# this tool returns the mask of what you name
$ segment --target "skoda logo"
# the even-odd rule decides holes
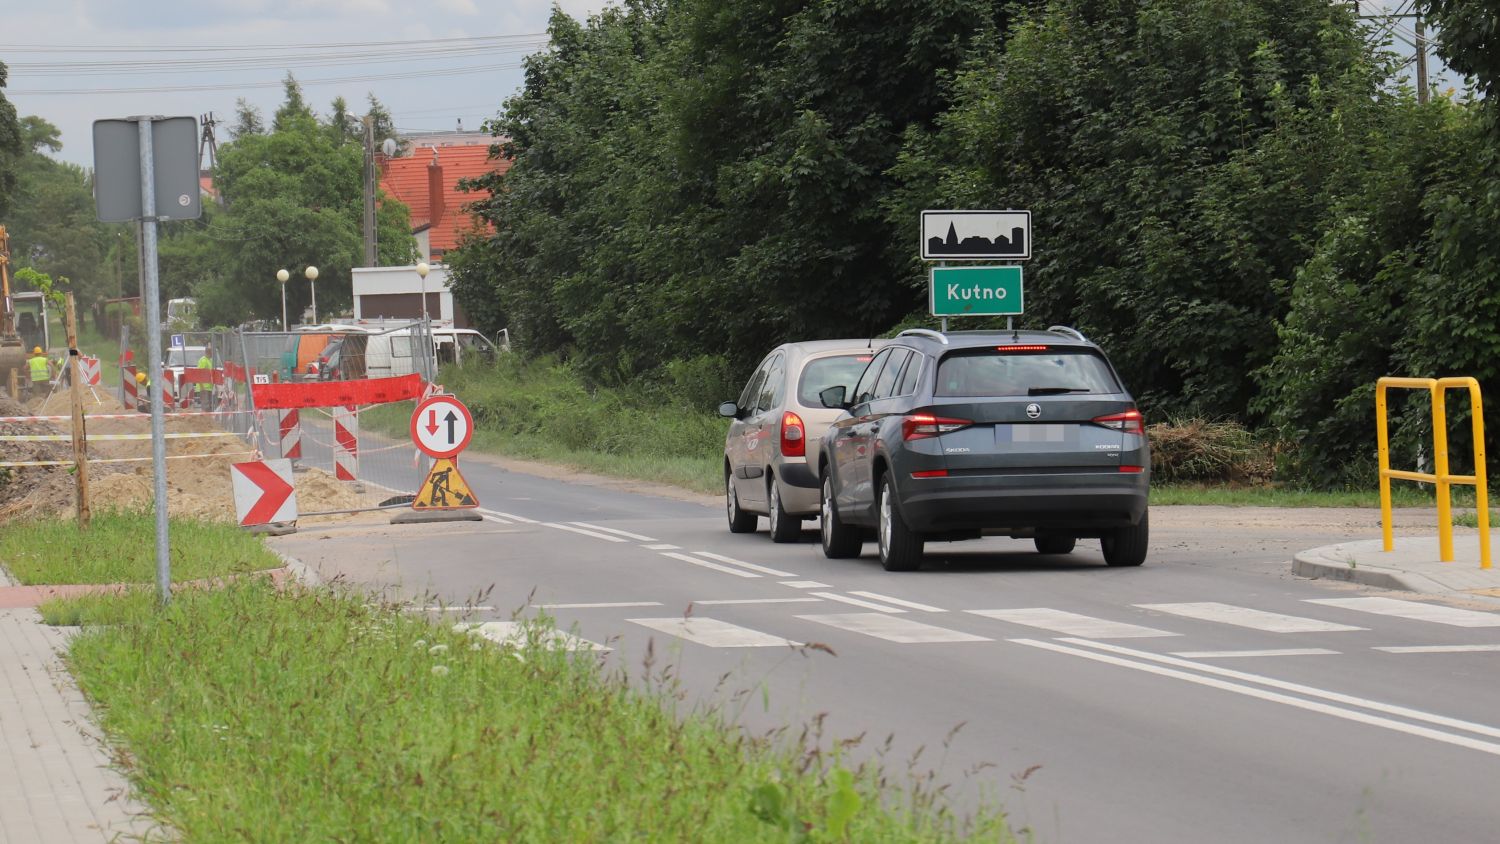
[[[1039,404],[1033,403],[1027,405],[1026,412],[1028,418],[1035,419],[1039,418],[1041,414],[1041,408]]]

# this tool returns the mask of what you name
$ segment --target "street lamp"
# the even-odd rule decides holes
[[[423,262],[417,264],[415,269],[421,280],[421,293],[422,315],[423,320],[427,321],[429,317],[427,306],[425,284],[425,280],[429,273],[430,269],[427,263]]]
[[[305,275],[310,284],[311,292],[312,321],[315,326],[318,322],[317,317],[316,305],[315,282],[319,274],[318,269],[314,266],[308,266],[305,271]]]
[[[279,269],[276,274],[276,278],[281,284],[282,318],[284,332],[288,330],[287,322],[286,289],[286,283],[290,277],[289,272],[285,269]]]

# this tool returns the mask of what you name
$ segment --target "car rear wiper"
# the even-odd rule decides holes
[[[1050,386],[1029,387],[1028,396],[1050,395],[1079,392],[1091,392],[1090,388],[1082,387]]]

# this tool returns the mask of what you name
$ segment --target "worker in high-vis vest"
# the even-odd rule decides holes
[[[212,411],[212,404],[213,386],[211,381],[206,381],[195,384],[199,406],[202,411]],[[213,358],[213,349],[211,344],[206,344],[202,355],[197,364],[198,368],[211,376],[214,367]]]
[[[41,347],[37,346],[33,349],[32,354],[28,360],[29,376],[29,387],[31,391],[45,390],[51,379],[50,363]]]
[[[138,387],[136,400],[137,404],[137,410],[143,412],[150,412],[150,396],[151,382],[146,372],[142,371],[138,371],[135,376]]]

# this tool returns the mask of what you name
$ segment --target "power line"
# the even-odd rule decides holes
[[[183,52],[204,52],[297,51],[315,49],[334,49],[376,47],[399,47],[408,50],[425,45],[451,44],[526,39],[548,39],[547,32],[430,39],[412,39],[396,41],[343,42],[289,44],[280,43],[245,45],[141,45],[121,46],[99,45],[40,45],[33,42],[24,44],[0,44],[0,50],[9,53],[54,53],[73,52],[80,53]]]
[[[8,65],[12,78],[58,76],[129,75],[199,73],[215,71],[258,70],[280,67],[314,67],[357,64],[426,63],[467,57],[530,52],[544,46],[545,40],[510,45],[446,48],[415,54],[409,53],[393,54],[388,51],[342,53],[262,56],[235,56],[212,59],[152,59],[62,62],[12,63]]]
[[[151,86],[112,88],[6,89],[7,95],[37,95],[60,96],[187,92],[230,91],[260,88],[277,88],[283,86],[284,81],[272,81],[170,86]],[[401,73],[377,74],[329,78],[299,79],[297,83],[305,87],[332,84],[343,84],[442,76],[464,75],[522,68],[522,63],[505,63],[457,68],[420,70]]]

